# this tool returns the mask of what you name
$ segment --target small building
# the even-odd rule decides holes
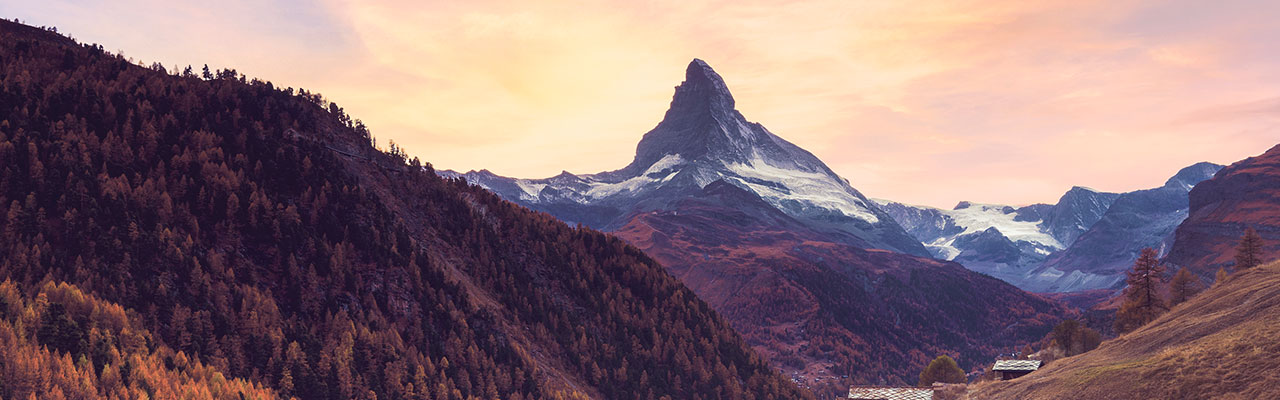
[[[865,386],[861,387],[852,387],[849,392],[848,399],[872,400],[931,400],[934,392],[932,388],[894,387],[872,386]]]
[[[1042,362],[1039,360],[997,360],[992,369],[996,376],[996,380],[1008,380],[1017,378],[1028,374],[1036,370],[1040,367]]]

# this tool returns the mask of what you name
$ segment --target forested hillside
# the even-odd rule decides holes
[[[547,215],[528,211],[459,180],[447,180],[391,144],[387,153],[374,149],[368,129],[316,94],[245,77],[232,70],[143,68],[98,46],[81,45],[52,33],[6,21],[0,23],[0,203],[0,279],[10,279],[13,295],[38,311],[82,307],[44,295],[51,282],[68,282],[99,302],[112,302],[136,314],[129,331],[151,339],[129,351],[143,358],[175,351],[187,361],[169,368],[221,371],[229,379],[244,379],[285,396],[313,399],[382,398],[581,398],[765,399],[806,397],[756,356],[715,312],[640,251],[598,231],[570,227]],[[91,342],[49,347],[52,357],[107,364]],[[34,343],[48,344],[49,336],[26,327],[8,347],[34,353]],[[98,374],[96,385],[118,374],[121,382],[136,382],[138,372],[99,368],[75,373]],[[93,339],[96,325],[81,316],[66,334]],[[0,379],[0,393],[19,393],[16,381]]]
[[[45,282],[33,298],[24,298],[11,281],[0,282],[0,398],[22,399],[32,395],[50,399],[73,399],[96,398],[122,399],[195,397],[212,398],[270,399],[279,397],[278,393],[242,379],[228,379],[219,371],[155,341],[146,329],[140,326],[136,313],[127,312],[120,306],[99,300],[70,285]]]

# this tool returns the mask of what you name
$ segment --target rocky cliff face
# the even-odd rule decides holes
[[[1190,268],[1199,275],[1211,278],[1218,268],[1226,267],[1229,271],[1234,264],[1235,249],[1245,228],[1254,228],[1263,239],[1264,260],[1280,259],[1280,144],[1260,155],[1243,160],[1222,169],[1214,177],[1195,186],[1189,193],[1189,217],[1177,228],[1171,251],[1164,261],[1175,266]]]
[[[1114,193],[1100,192],[1084,187],[1076,186],[1064,194],[1046,213],[1043,220],[1046,230],[1061,243],[1067,246],[1071,245],[1086,231],[1099,221],[1120,194]]]

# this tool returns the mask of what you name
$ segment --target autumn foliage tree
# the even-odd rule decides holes
[[[1097,348],[1102,341],[1101,336],[1097,331],[1082,324],[1073,319],[1067,319],[1055,327],[1052,333],[1053,341],[1064,356],[1071,356],[1080,354]]]
[[[1204,289],[1200,279],[1193,274],[1186,268],[1182,268],[1175,274],[1170,283],[1169,289],[1170,297],[1170,306],[1175,306],[1187,300]]]
[[[1235,268],[1237,272],[1255,267],[1262,263],[1262,239],[1254,228],[1246,228],[1242,236],[1240,243],[1236,249],[1235,262]]]
[[[930,362],[920,374],[918,385],[922,387],[929,386],[936,382],[947,383],[964,383],[968,381],[965,373],[957,364],[955,360],[946,355],[940,355]]]
[[[138,314],[85,293],[77,287],[63,283],[46,282],[40,285],[34,294],[26,295],[13,281],[0,281],[0,398],[11,399],[34,398],[60,399],[75,398],[124,399],[153,398],[266,399],[281,398],[280,394],[255,383],[242,379],[227,378],[223,372],[180,351],[176,351],[156,341],[142,326]]]
[[[1165,267],[1158,261],[1158,252],[1152,248],[1144,248],[1127,275],[1126,283],[1128,284],[1124,291],[1124,301],[1116,315],[1114,326],[1117,333],[1123,333],[1131,331],[1153,320],[1162,313],[1168,310],[1168,306],[1160,296],[1159,287],[1164,278]]]
[[[1225,281],[1229,277],[1229,273],[1226,271],[1225,267],[1220,267],[1218,271],[1216,272],[1213,284],[1216,285]]]

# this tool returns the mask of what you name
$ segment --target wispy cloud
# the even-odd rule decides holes
[[[482,0],[465,2],[371,1],[233,1],[193,6],[148,0],[52,1],[0,5],[0,13],[60,27],[86,41],[100,42],[152,62],[228,66],[284,84],[319,90],[368,123],[380,139],[392,139],[441,168],[484,169],[515,176],[549,176],[562,170],[593,172],[626,165],[640,135],[658,122],[689,58],[704,58],[726,77],[744,114],[817,154],[871,196],[947,207],[960,200],[1019,203],[1052,201],[1072,184],[1123,191],[1158,185],[1179,168],[1201,160],[1228,162],[1261,152],[1277,142],[1275,100],[1280,87],[1280,24],[1280,3],[1248,1],[918,1],[770,1],[518,2]]]

